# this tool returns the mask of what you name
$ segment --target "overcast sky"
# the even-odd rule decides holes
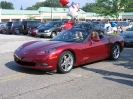
[[[0,0],[1,1],[5,1],[12,2],[14,5],[15,10],[16,9],[20,9],[20,8],[22,4],[23,9],[26,9],[24,8],[29,7],[33,5],[37,2],[43,1],[45,0]],[[96,0],[69,0],[70,2],[71,4],[71,2],[80,3],[81,7],[85,5],[85,3],[89,2],[93,2]]]

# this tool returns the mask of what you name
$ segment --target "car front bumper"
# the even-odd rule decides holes
[[[36,34],[39,36],[51,36],[51,32],[40,32]]]
[[[26,68],[37,69],[49,71],[50,70],[51,71],[52,70],[56,70],[57,69],[58,55],[53,55],[55,54],[49,55],[51,54],[47,55],[26,55],[18,53],[14,53],[14,61],[20,66]]]

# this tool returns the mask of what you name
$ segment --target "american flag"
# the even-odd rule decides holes
[[[80,4],[72,2],[71,6],[73,9],[77,9],[77,11],[80,11]]]

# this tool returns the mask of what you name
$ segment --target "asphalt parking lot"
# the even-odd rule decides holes
[[[22,44],[28,41],[35,40],[43,40],[48,42],[49,38],[43,38],[35,37],[20,35],[6,35],[0,34],[0,99],[133,99],[133,46],[127,47],[122,52],[120,57],[117,61],[105,60],[81,66],[73,69],[70,73],[64,74],[59,74],[52,72],[46,72],[39,70],[35,70],[22,68],[17,65],[13,60],[13,54],[14,50]]]

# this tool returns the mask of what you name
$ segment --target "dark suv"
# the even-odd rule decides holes
[[[88,32],[94,31],[94,30],[98,32],[98,31],[104,33],[104,29],[100,26],[94,24],[90,22],[89,23],[87,22],[80,22],[82,23],[78,23],[74,24],[72,28],[80,28],[84,29]]]
[[[22,22],[16,21],[18,22],[8,22],[6,25],[6,33],[11,34],[15,33],[13,34],[19,34],[20,32],[19,31],[21,23]]]
[[[38,21],[22,21],[20,28],[20,32],[24,34],[25,35],[29,34],[28,33],[28,30],[32,28],[36,28],[42,24],[42,22]]]

